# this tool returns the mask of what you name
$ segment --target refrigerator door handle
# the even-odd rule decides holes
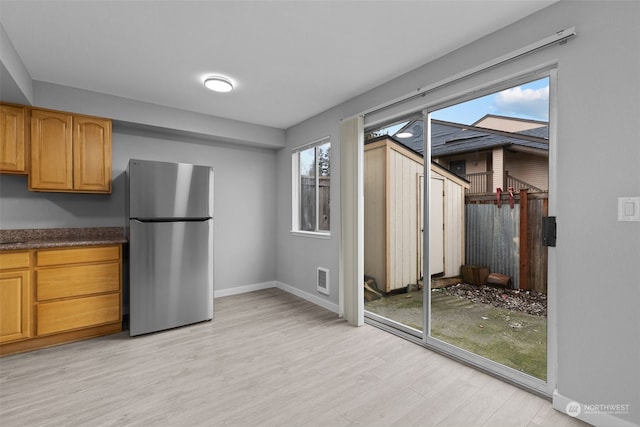
[[[131,218],[131,220],[143,223],[153,223],[174,222],[203,222],[213,219],[210,217],[202,217],[200,218]]]

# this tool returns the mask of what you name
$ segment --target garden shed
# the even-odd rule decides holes
[[[388,293],[420,282],[423,277],[423,255],[422,251],[424,163],[422,155],[406,147],[390,136],[385,135],[366,141],[364,149],[364,265],[365,275],[374,278],[380,292]],[[464,190],[469,187],[469,183],[441,166],[431,162],[431,188],[430,255],[431,275],[440,275],[446,277],[459,275],[460,267],[464,262],[465,239],[464,224]]]

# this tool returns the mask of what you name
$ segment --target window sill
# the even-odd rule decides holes
[[[308,237],[320,239],[330,239],[332,235],[328,232],[315,232],[301,231],[291,230],[290,232],[292,236]]]

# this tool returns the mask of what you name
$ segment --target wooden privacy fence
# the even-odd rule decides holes
[[[316,211],[316,181],[315,177],[302,176],[300,194],[301,199],[300,226],[301,230],[310,231],[315,231],[315,219],[316,212],[319,212],[318,227],[319,230],[330,230],[330,177],[326,176],[321,176],[318,183],[319,193],[317,200],[319,207]]]
[[[510,207],[508,195],[502,194],[501,207],[498,207],[495,195],[491,196],[466,196],[465,201],[465,226],[466,230],[465,261],[466,265],[478,265],[486,267],[492,272],[508,275],[512,278],[513,287],[517,289],[530,290],[547,293],[547,267],[548,263],[547,248],[542,245],[542,218],[548,215],[548,193],[529,193],[524,190],[514,195],[514,209]]]

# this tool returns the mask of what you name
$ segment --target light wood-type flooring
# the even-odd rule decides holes
[[[353,328],[333,313],[278,289],[260,291],[216,299],[214,321],[134,338],[124,333],[2,358],[0,362],[0,426],[190,426],[328,426],[402,426],[477,426],[498,427],[521,426],[580,426],[585,424],[552,409],[550,402],[369,325]]]

